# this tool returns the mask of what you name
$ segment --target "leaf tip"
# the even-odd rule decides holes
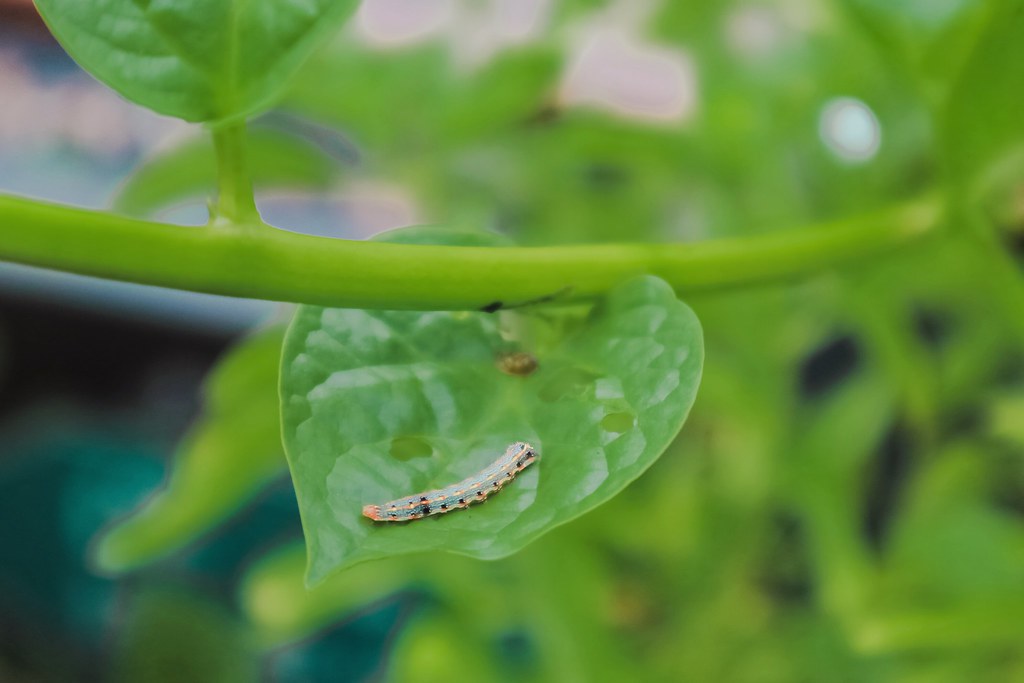
[[[115,576],[123,574],[137,567],[139,563],[136,554],[132,551],[130,542],[122,531],[123,527],[119,525],[99,536],[95,542],[89,556],[91,565],[94,571],[102,575]]]

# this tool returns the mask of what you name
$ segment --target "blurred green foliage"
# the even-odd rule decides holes
[[[134,595],[124,612],[120,637],[113,647],[110,681],[118,683],[193,681],[212,683],[241,683],[258,679],[259,663],[245,625],[197,596],[183,590],[143,588]]]
[[[151,216],[196,199],[205,199],[216,180],[217,170],[213,144],[205,135],[145,161],[119,189],[113,203],[114,210],[136,216]],[[250,132],[248,143],[250,170],[255,188],[277,190],[286,189],[320,192],[327,191],[340,173],[338,165],[318,147],[300,137],[271,129],[257,129]]]
[[[750,235],[878,207],[922,193],[940,194],[950,210],[942,233],[901,252],[806,282],[695,296],[688,301],[702,322],[708,351],[702,388],[686,428],[647,473],[608,503],[501,561],[486,563],[435,553],[391,558],[350,568],[306,592],[302,551],[294,548],[258,561],[242,582],[240,601],[265,650],[283,647],[404,587],[417,586],[433,596],[399,632],[386,673],[391,680],[442,681],[464,671],[484,681],[1010,681],[1024,679],[1024,409],[1021,398],[1024,289],[1013,251],[1024,225],[1021,104],[1024,6],[1019,0],[801,3],[779,2],[662,2],[637,32],[653,44],[684,51],[697,72],[697,109],[686,121],[654,124],[587,107],[567,106],[559,97],[575,30],[606,8],[604,2],[558,2],[540,36],[468,69],[440,39],[401,50],[374,50],[347,35],[325,46],[290,79],[282,107],[339,129],[360,148],[362,163],[348,175],[403,185],[435,222],[496,229],[525,244],[595,241],[689,241]],[[857,98],[877,115],[882,146],[871,160],[840,159],[822,144],[819,121],[824,105],[838,96]],[[243,500],[224,485],[248,465],[225,467],[198,488],[220,515]],[[730,39],[730,27],[753,16],[771,31],[767,48]],[[251,361],[261,397],[276,389],[263,358]],[[239,462],[234,447],[206,453],[211,462]],[[229,421],[225,433],[251,439],[248,423]]]
[[[184,438],[175,457],[173,471],[164,488],[129,517],[104,533],[95,549],[96,564],[104,572],[125,572],[160,558],[192,542],[252,498],[272,481],[283,474],[285,465],[281,444],[277,384],[283,329],[277,326],[262,331],[238,344],[222,361],[207,380],[205,415]]]

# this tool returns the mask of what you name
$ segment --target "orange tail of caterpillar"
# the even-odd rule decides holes
[[[473,502],[482,501],[513,479],[520,472],[539,458],[539,454],[529,443],[517,442],[508,447],[505,453],[482,471],[459,482],[440,489],[414,494],[381,504],[367,504],[362,509],[362,514],[376,522],[399,522],[420,519],[427,516],[441,514],[467,507]]]

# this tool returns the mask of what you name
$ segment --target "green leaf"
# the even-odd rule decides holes
[[[844,0],[844,4],[884,49],[888,57],[904,63],[914,74],[928,85],[944,89],[963,65],[993,4],[976,0],[907,0],[900,2],[890,2],[886,0]]]
[[[378,157],[387,149],[401,150],[403,158],[408,159],[435,141],[438,134],[437,123],[445,106],[450,104],[452,78],[449,58],[442,46],[431,43],[398,52],[367,50],[351,43],[335,43],[315,55],[293,80],[285,101],[287,107],[339,126],[359,145]],[[382,115],[383,112],[415,111],[417,116],[399,117]],[[323,83],[343,80],[347,87],[343,90],[323,87]]]
[[[452,671],[471,671],[473,680],[480,683],[497,683],[508,680],[507,675],[493,657],[489,657],[491,644],[479,633],[469,629],[450,614],[435,611],[419,616],[397,634],[386,673],[381,680],[385,683],[397,683],[415,680],[438,681],[449,680]]]
[[[217,168],[213,145],[208,136],[202,136],[148,160],[131,175],[118,192],[113,205],[115,211],[136,216],[149,216],[161,210],[197,198],[206,196],[216,184]],[[246,137],[249,167],[255,189],[280,188],[300,188],[307,191],[327,189],[339,172],[337,164],[318,147],[300,138],[273,130],[255,129]]]
[[[310,560],[307,579],[313,585],[334,571],[364,560],[440,548],[488,560],[514,553],[535,538],[608,500],[649,467],[677,434],[694,400],[704,358],[699,321],[664,282],[654,277],[640,277],[617,287],[574,332],[548,347],[524,349],[536,354],[540,369],[527,377],[502,374],[494,363],[499,353],[517,348],[511,336],[526,339],[541,323],[525,316],[505,317],[482,313],[365,311],[300,307],[287,334],[282,370],[282,403],[285,444],[302,515]],[[361,507],[448,484],[470,475],[491,462],[516,440],[527,440],[540,450],[542,460],[484,505],[409,524],[375,524],[361,516]]]
[[[837,389],[835,393],[800,416],[791,448],[784,463],[789,496],[796,502],[806,523],[810,551],[819,573],[817,592],[822,605],[832,614],[844,621],[855,621],[868,606],[871,560],[863,535],[863,514],[860,506],[871,456],[875,453],[893,419],[892,390],[878,373],[866,371]]]
[[[229,353],[208,379],[206,414],[185,438],[176,456],[166,488],[100,538],[95,555],[96,564],[107,573],[129,571],[179,549],[209,530],[249,500],[275,478],[283,474],[285,465],[281,444],[277,388],[283,329],[275,326],[247,339]]]
[[[255,2],[232,0],[37,0],[37,6],[56,38],[85,69],[129,99],[154,111],[190,121],[214,122],[244,117],[266,106],[283,87],[314,48],[357,6],[355,0],[262,0]]]
[[[541,114],[554,98],[562,60],[556,51],[538,46],[500,54],[482,70],[470,79],[455,81],[438,127],[446,145],[463,145],[482,139],[494,138],[515,127],[527,125],[530,120]]]
[[[1024,600],[1024,533],[1017,519],[991,505],[991,480],[1009,472],[985,472],[991,465],[991,455],[980,448],[961,444],[949,448],[927,464],[912,483],[907,502],[895,524],[889,557],[890,588],[894,604],[915,600],[929,606],[969,603],[973,599],[997,604],[1004,599]]]
[[[306,551],[302,544],[288,546],[259,559],[245,574],[239,590],[239,600],[248,619],[256,628],[265,646],[276,646],[307,637],[319,629],[406,587],[417,577],[408,566],[393,562],[365,564],[323,583],[314,590],[306,590],[303,579],[306,565]]]
[[[108,656],[109,662],[103,680],[119,683],[196,681],[224,683],[246,683],[260,680],[260,661],[245,625],[217,606],[207,595],[160,587],[136,587],[125,595],[119,606],[115,632]]]
[[[950,95],[943,123],[944,140],[949,164],[955,179],[968,183],[978,180],[979,176],[991,170],[992,165],[1019,151],[1024,139],[1024,99],[1020,95],[1024,88],[1024,4],[1019,0],[1006,0],[996,4],[996,9],[978,39],[974,50]]]

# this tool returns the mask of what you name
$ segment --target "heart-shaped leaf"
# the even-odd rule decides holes
[[[608,500],[651,465],[678,432],[694,400],[704,360],[700,322],[664,281],[642,277],[620,285],[570,333],[537,349],[522,343],[571,321],[567,313],[555,325],[539,323],[539,315],[346,310],[300,307],[286,337],[282,371],[282,401],[284,438],[304,524],[310,560],[307,579],[313,585],[331,572],[363,560],[438,548],[488,560],[513,553],[541,534]],[[363,504],[378,503],[456,482],[482,469],[518,439],[536,446],[542,459],[484,504],[411,523],[374,523],[360,515]],[[529,375],[505,374],[495,363],[502,353],[519,350],[535,353],[540,367]]]
[[[354,0],[260,0],[252,3],[239,0],[37,0],[38,8],[57,39],[84,68],[128,99],[158,112],[191,121],[215,121],[245,116],[264,106],[277,94],[323,37],[330,34],[357,4]]]

